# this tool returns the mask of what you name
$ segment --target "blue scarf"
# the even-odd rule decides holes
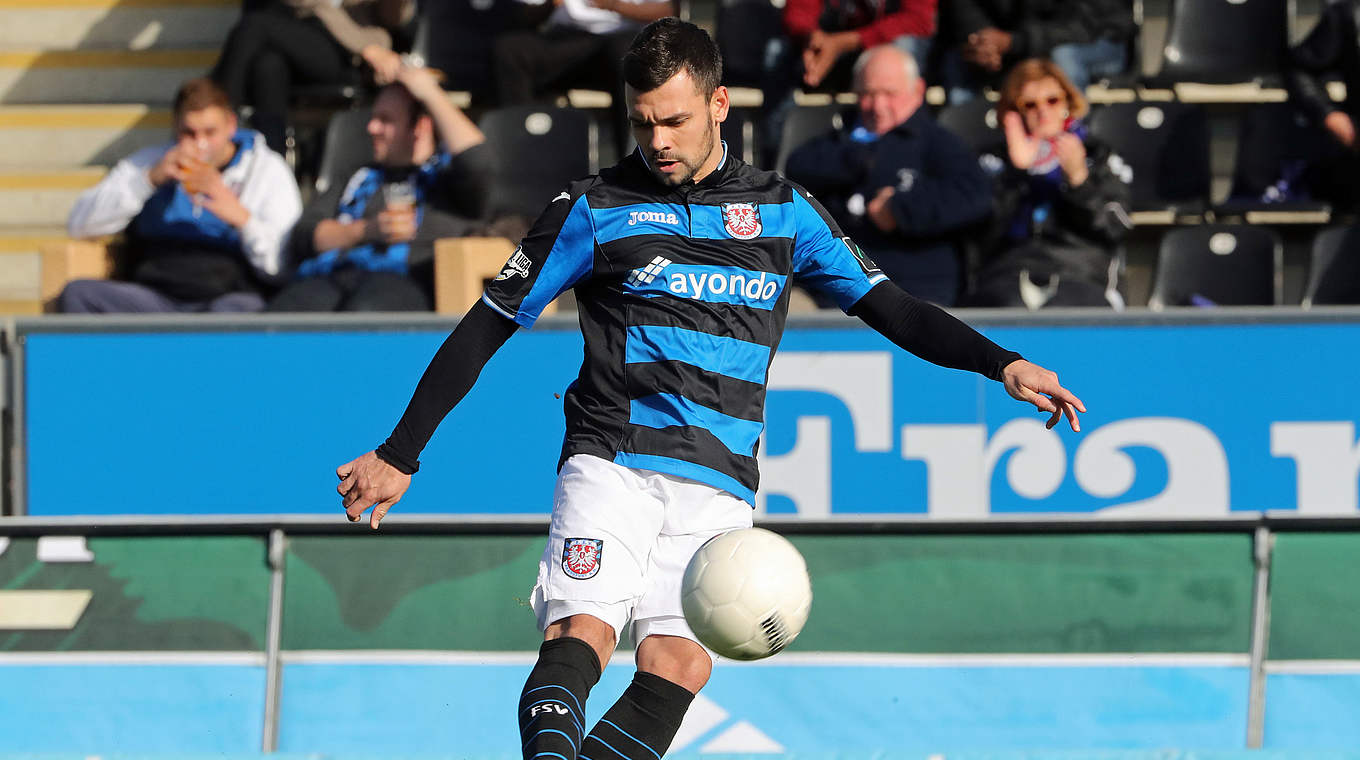
[[[378,166],[361,168],[350,180],[340,200],[337,216],[340,221],[347,222],[363,218],[369,202],[377,195],[377,202],[382,203],[380,188],[389,181],[405,181],[410,183],[414,191],[416,202],[416,222],[418,228],[423,219],[425,203],[440,173],[446,169],[452,160],[452,155],[441,150],[409,174],[403,169],[394,170]],[[362,243],[349,249],[329,249],[301,263],[297,271],[297,278],[324,276],[341,269],[354,268],[372,272],[385,271],[407,275],[411,244]]]
[[[194,200],[179,182],[167,182],[156,189],[131,224],[134,235],[143,240],[170,241],[226,250],[238,250],[241,246],[240,231],[200,205],[196,210]],[[245,153],[254,147],[256,135],[254,131],[237,129],[231,140],[236,147],[233,157],[220,171],[224,172],[240,163]]]

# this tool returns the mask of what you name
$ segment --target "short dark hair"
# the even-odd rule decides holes
[[[705,30],[693,24],[674,17],[666,17],[650,23],[637,34],[623,59],[624,81],[639,92],[647,92],[658,88],[682,70],[688,71],[700,93],[710,98],[722,81],[722,58],[717,46]]]
[[[219,107],[229,112],[234,112],[228,95],[221,87],[206,76],[185,81],[176,93],[173,103],[173,114],[177,118],[188,112],[198,111],[211,107]]]
[[[392,82],[380,88],[378,92],[379,97],[384,92],[389,90],[400,93],[409,105],[410,118],[409,123],[413,128],[423,116],[430,115],[425,103],[418,99],[400,82]]]

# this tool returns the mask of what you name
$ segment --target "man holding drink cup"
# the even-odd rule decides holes
[[[57,301],[60,311],[81,313],[148,312],[259,311],[265,304],[260,290],[274,284],[285,272],[283,247],[302,209],[298,188],[286,161],[267,147],[260,133],[240,128],[226,94],[208,79],[193,79],[181,86],[174,103],[175,143],[142,149],[120,162],[100,183],[80,196],[68,219],[68,233],[75,238],[126,233],[130,282],[107,280],[77,280],[69,283]]]
[[[374,159],[344,182],[328,188],[308,206],[294,232],[292,249],[298,260],[296,279],[279,292],[268,308],[277,311],[391,311],[430,310],[433,302],[433,243],[437,238],[464,235],[480,213],[493,163],[481,132],[449,99],[432,71],[403,63],[392,82],[380,90],[366,128]]]

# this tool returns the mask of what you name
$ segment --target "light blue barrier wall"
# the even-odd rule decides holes
[[[1264,509],[1343,514],[1356,513],[1355,421],[1360,415],[1360,397],[1351,387],[1360,359],[1339,347],[1360,343],[1360,324],[1213,325],[996,327],[984,330],[994,339],[1056,370],[1089,407],[1082,435],[1047,430],[995,383],[922,363],[863,328],[790,328],[771,374],[759,509],[808,516],[892,513],[955,517],[1042,512],[1139,516],[1213,516]],[[385,439],[426,362],[444,336],[443,331],[28,334],[25,363],[28,506],[30,514],[338,513],[333,468]],[[491,363],[477,388],[445,423],[423,456],[424,467],[400,509],[406,513],[545,513],[563,429],[560,399],[580,361],[580,337],[575,331],[545,329],[518,334]]]
[[[172,755],[180,753],[248,753],[260,750],[263,724],[265,667],[232,665],[102,664],[83,662],[78,655],[67,662],[26,665],[0,663],[0,751],[41,754],[79,752],[88,755],[111,753],[142,753]]]

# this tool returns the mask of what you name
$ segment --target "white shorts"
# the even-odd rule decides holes
[[[564,463],[557,477],[549,538],[539,564],[538,578],[530,600],[541,629],[571,615],[588,614],[609,623],[619,638],[631,619],[633,642],[640,642],[648,635],[674,635],[698,641],[683,617],[679,588],[689,560],[703,543],[717,534],[752,526],[752,506],[728,492],[696,481],[648,470],[628,468],[591,455],[573,455]]]

